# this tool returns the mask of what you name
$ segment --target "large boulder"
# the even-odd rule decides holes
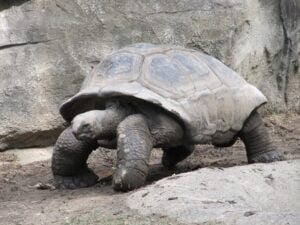
[[[119,0],[115,1],[77,0],[31,0],[0,1],[0,119],[1,123],[0,136],[0,149],[47,145],[51,145],[63,127],[63,122],[58,112],[59,104],[77,92],[83,79],[104,56],[117,48],[136,42],[146,42],[181,45],[201,50],[216,57],[237,71],[266,94],[270,102],[265,109],[271,111],[300,110],[299,91],[300,87],[299,58],[299,7],[300,1],[276,0],[184,0],[180,1],[160,0]]]
[[[225,224],[246,225],[265,225],[282,224],[297,225],[300,221],[300,203],[299,199],[300,189],[300,160],[277,162],[269,164],[256,164],[227,168],[223,169],[219,168],[205,168],[192,172],[176,175],[160,180],[154,184],[141,189],[135,192],[128,197],[127,203],[129,207],[136,210],[140,213],[146,215],[158,215],[173,218],[185,224],[215,224],[221,225]]]

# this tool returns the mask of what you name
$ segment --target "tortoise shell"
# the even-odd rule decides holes
[[[223,144],[231,140],[237,132],[241,130],[244,122],[253,110],[264,104],[268,99],[255,87],[246,82],[242,77],[218,60],[199,51],[175,46],[156,45],[145,43],[131,45],[114,52],[103,60],[85,80],[79,93],[62,104],[60,111],[65,120],[70,121],[78,114],[90,110],[101,107],[106,100],[113,97],[123,98],[128,96],[155,104],[173,114],[182,121],[185,127],[187,137],[191,143],[204,143]]]

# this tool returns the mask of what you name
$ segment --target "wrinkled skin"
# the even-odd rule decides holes
[[[167,167],[172,167],[190,155],[193,151],[195,143],[189,143],[185,135],[183,126],[174,118],[163,111],[146,105],[139,109],[117,101],[112,101],[107,103],[106,110],[95,110],[77,115],[73,120],[71,126],[60,135],[54,148],[52,163],[53,174],[57,184],[62,187],[69,188],[74,188],[87,187],[96,183],[98,178],[86,165],[86,161],[91,151],[99,146],[109,148],[117,148],[117,167],[113,176],[113,188],[117,191],[127,191],[135,189],[143,185],[146,179],[149,169],[149,161],[151,150],[155,147],[160,147],[165,151],[162,160],[162,164]],[[272,144],[268,133],[259,114],[255,110],[249,117],[245,123],[243,129],[238,133],[236,138],[228,143],[233,144],[237,137],[241,138],[245,145],[249,163],[268,162],[283,160],[283,156]]]

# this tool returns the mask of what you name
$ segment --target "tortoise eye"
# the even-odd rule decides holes
[[[83,128],[88,128],[89,126],[89,124],[87,123],[85,123],[80,126]]]

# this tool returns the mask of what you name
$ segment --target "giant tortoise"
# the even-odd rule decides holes
[[[113,188],[118,191],[127,191],[143,186],[149,170],[149,159],[152,148],[163,148],[162,164],[167,167],[171,167],[184,159],[192,153],[194,144],[212,144],[219,147],[232,146],[238,137],[244,142],[249,163],[260,162],[270,162],[283,159],[283,154],[272,145],[271,140],[257,109],[267,101],[266,97],[255,87],[245,81],[242,77],[215,58],[198,51],[181,47],[140,43],[125,47],[107,56],[93,71],[85,80],[79,93],[62,104],[60,111],[62,117],[71,124],[62,133],[55,144],[52,161],[52,169],[56,183],[64,188],[74,188],[91,186],[96,183],[98,178],[87,165],[86,161],[91,151],[98,147],[117,148],[117,165],[113,177]]]

